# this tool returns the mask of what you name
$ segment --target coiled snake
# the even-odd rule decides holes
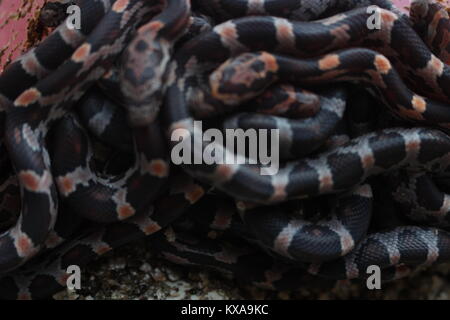
[[[175,263],[207,267],[231,274],[245,282],[276,290],[299,289],[306,273],[334,279],[364,278],[367,266],[375,264],[383,269],[383,280],[397,279],[420,266],[450,261],[449,209],[446,178],[450,170],[450,104],[449,16],[443,6],[428,0],[413,0],[410,18],[385,0],[312,1],[304,0],[248,0],[192,1],[186,0],[76,0],[51,0],[44,6],[40,21],[50,27],[61,23],[46,39],[7,67],[0,77],[0,103],[3,128],[0,189],[2,232],[0,236],[0,297],[12,299],[45,298],[64,287],[69,264],[82,265],[120,245],[146,236],[163,257]],[[261,175],[258,164],[170,164],[170,150],[177,144],[169,137],[180,128],[194,136],[198,119],[221,129],[279,129],[282,166],[275,175]],[[380,183],[389,186],[389,196],[408,222],[373,231],[371,226]],[[81,8],[81,30],[72,29],[64,22],[64,8],[73,2]],[[380,21],[377,29],[366,26],[375,8]],[[204,152],[205,146],[191,149],[193,158]],[[227,152],[221,144],[214,142],[217,151]]]

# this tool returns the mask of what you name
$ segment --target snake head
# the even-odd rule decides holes
[[[270,85],[276,80],[276,74],[278,67],[275,58],[271,55],[265,52],[259,53],[245,53],[227,60],[217,69],[211,74],[209,79],[212,96],[228,105],[237,105],[249,100],[259,95]]]
[[[156,40],[151,37],[137,37],[129,45],[124,54],[124,59],[120,75],[121,89],[126,101],[126,106],[129,121],[132,126],[142,126],[150,123],[157,117],[163,99],[165,88],[165,77],[166,71],[170,58],[171,44],[163,39]]]

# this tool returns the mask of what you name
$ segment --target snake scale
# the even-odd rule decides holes
[[[421,267],[450,261],[450,136],[450,18],[445,7],[431,0],[413,0],[409,16],[386,0],[51,0],[42,7],[40,22],[52,30],[48,37],[9,65],[0,76],[0,114],[3,133],[0,140],[0,297],[7,299],[46,299],[66,286],[68,265],[83,266],[115,247],[146,237],[160,256],[175,263],[210,268],[232,276],[242,282],[273,290],[294,290],[306,285],[305,274],[334,279],[365,279],[367,266],[379,265],[384,282],[401,278]],[[260,164],[172,164],[170,155],[177,143],[170,138],[179,128],[195,136],[199,119],[220,130],[279,129],[281,169],[273,175],[260,175]],[[75,4],[81,9],[81,29],[73,29],[65,22],[67,6]],[[375,9],[379,22],[377,29],[366,26]],[[385,218],[381,212],[388,201],[395,217]],[[206,150],[207,143],[189,151],[194,158]],[[215,151],[228,152],[221,143],[214,141]]]

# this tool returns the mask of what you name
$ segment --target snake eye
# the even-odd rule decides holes
[[[148,49],[148,45],[145,41],[141,40],[139,40],[136,44],[134,48],[136,49],[136,51],[140,52],[144,52]]]

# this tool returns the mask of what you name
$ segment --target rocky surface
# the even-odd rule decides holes
[[[349,281],[328,282],[311,276],[311,284],[294,292],[272,292],[241,285],[235,281],[222,278],[216,273],[173,265],[163,261],[154,255],[148,247],[147,241],[142,241],[118,249],[93,263],[83,270],[82,277],[82,289],[76,292],[65,291],[55,295],[55,299],[72,299],[91,300],[114,299],[135,299],[154,300],[161,299],[180,300],[184,299],[195,300],[258,299],[318,299],[322,300],[339,299],[429,299],[450,300],[450,264],[440,265],[424,271],[407,278],[383,285],[381,290],[367,290],[365,282]]]

